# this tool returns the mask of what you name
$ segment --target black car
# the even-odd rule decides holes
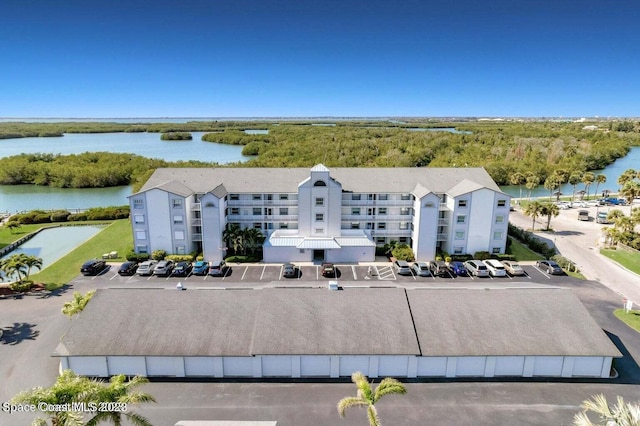
[[[336,272],[335,267],[333,263],[326,262],[321,264],[321,272],[322,276],[327,277],[334,277],[336,276]]]
[[[81,273],[86,276],[98,275],[101,272],[106,268],[106,263],[104,260],[96,259],[91,260],[87,261],[82,265],[81,269]]]
[[[173,270],[172,275],[175,276],[179,276],[184,277],[188,276],[191,272],[193,268],[193,266],[191,262],[182,261],[177,263]]]
[[[118,270],[118,274],[122,276],[131,276],[135,274],[137,270],[138,266],[138,262],[127,261],[122,264]]]

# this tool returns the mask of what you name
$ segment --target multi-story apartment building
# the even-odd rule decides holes
[[[252,227],[262,231],[266,238],[263,248],[264,260],[270,262],[323,260],[337,262],[373,261],[376,247],[394,241],[410,245],[419,260],[433,259],[438,249],[457,254],[481,252],[505,253],[510,196],[502,192],[483,168],[327,168],[320,164],[312,168],[178,168],[158,169],[138,192],[129,196],[135,252],[149,252],[160,249],[177,254],[202,251],[206,260],[221,260],[228,251],[222,234],[229,225],[236,224],[242,228]]]

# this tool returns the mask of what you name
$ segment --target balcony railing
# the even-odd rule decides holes
[[[201,204],[199,203],[192,203],[190,206],[190,210],[193,211],[197,211],[201,210]]]

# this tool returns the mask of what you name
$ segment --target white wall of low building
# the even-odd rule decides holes
[[[354,246],[352,247],[343,247],[339,249],[331,249],[325,251],[325,259],[329,262],[339,263],[366,262],[370,262],[375,260],[375,246],[369,246],[365,247],[361,246]]]
[[[413,378],[418,377],[557,377],[570,378],[575,377],[608,378],[612,363],[612,357],[540,356],[488,356],[424,357],[409,355],[259,355],[251,357],[230,357],[132,356],[79,356],[61,357],[62,368],[69,368],[82,375],[104,377],[118,374],[163,377],[250,377],[254,378],[271,377],[297,378],[302,377],[320,377],[329,378],[348,377],[357,370],[372,378],[381,377]]]
[[[263,261],[267,263],[305,262],[312,261],[313,250],[307,249],[300,249],[296,247],[281,247],[265,246],[263,249]]]

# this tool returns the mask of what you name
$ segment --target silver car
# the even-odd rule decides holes
[[[469,260],[463,263],[470,275],[478,277],[489,277],[489,271],[487,267],[482,260]]]
[[[159,261],[153,260],[149,260],[141,263],[140,264],[137,270],[137,274],[142,276],[151,275],[152,275],[154,269],[158,262]]]
[[[413,272],[416,276],[420,276],[427,277],[431,276],[431,272],[429,266],[429,264],[425,262],[416,262],[411,265],[411,268]]]

